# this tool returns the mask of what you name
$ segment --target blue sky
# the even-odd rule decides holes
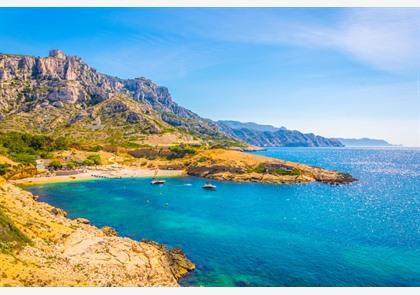
[[[0,13],[0,52],[45,56],[51,48],[60,48],[70,55],[78,55],[99,71],[124,78],[146,77],[169,88],[175,101],[205,117],[213,119],[229,119],[270,124],[331,137],[362,137],[383,138],[393,143],[420,147],[420,9],[327,9],[253,8],[247,9],[183,8],[91,9],[11,9],[1,8]]]

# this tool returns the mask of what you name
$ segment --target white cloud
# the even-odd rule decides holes
[[[321,27],[311,28],[305,34],[301,34],[301,41],[307,42],[314,45],[332,48],[349,54],[359,61],[372,66],[378,69],[389,71],[403,71],[407,70],[418,69],[420,61],[420,9],[389,9],[364,9],[350,10],[336,26],[332,28]]]
[[[328,49],[345,54],[357,61],[377,69],[393,72],[400,72],[416,70],[420,67],[420,8],[388,8],[318,9],[307,10],[303,9],[265,9],[252,8],[248,9],[204,9],[176,10],[160,11],[160,22],[145,24],[141,19],[132,17],[118,17],[118,22],[126,24],[133,28],[147,27],[161,33],[166,33],[170,36],[180,36],[186,40],[205,40],[215,42],[225,42],[270,45],[292,45],[302,47]]]
[[[336,17],[322,18],[315,19],[316,13],[294,14],[275,9],[269,10],[250,9],[244,11],[226,10],[209,12],[209,11],[195,11],[189,19],[184,24],[187,29],[181,30],[180,34],[200,36],[218,41],[278,45],[289,44],[305,47],[331,49],[349,55],[356,60],[380,70],[391,71],[407,71],[418,69],[420,61],[420,9],[416,8],[405,9],[399,8],[357,8],[336,11]]]

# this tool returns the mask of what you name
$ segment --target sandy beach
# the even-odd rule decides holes
[[[104,166],[96,168],[83,171],[85,172],[66,175],[39,175],[39,176],[10,181],[11,183],[19,185],[33,185],[53,183],[67,182],[87,180],[107,178],[119,178],[142,177],[153,177],[157,170],[144,168],[123,167],[119,168]],[[159,169],[157,172],[157,177],[170,177],[181,176],[186,173],[182,170],[171,170]]]

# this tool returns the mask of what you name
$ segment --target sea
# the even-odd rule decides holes
[[[277,185],[212,181],[218,188],[212,191],[201,189],[206,180],[192,177],[167,177],[165,185],[150,185],[150,178],[103,179],[32,186],[25,188],[40,196],[40,200],[66,210],[70,218],[83,217],[100,227],[107,225],[115,228],[119,234],[137,240],[154,240],[171,248],[180,247],[196,265],[196,270],[180,281],[181,286],[414,286],[420,286],[420,149],[410,148],[270,148],[258,154],[340,171],[352,174],[358,181],[348,185],[333,185],[318,183]]]

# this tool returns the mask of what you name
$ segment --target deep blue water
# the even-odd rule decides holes
[[[420,150],[397,148],[374,149],[338,148],[272,148],[262,154],[351,173],[360,180],[352,185],[334,186],[319,183],[288,185],[241,184],[217,181],[217,191],[204,191],[201,186],[205,180],[194,178],[169,178],[165,186],[152,186],[149,179],[110,179],[61,184],[54,184],[29,187],[30,191],[41,196],[41,200],[68,211],[70,217],[86,217],[98,226],[109,225],[117,229],[120,234],[136,239],[152,239],[172,247],[180,246],[197,266],[197,270],[182,281],[182,285],[227,286],[420,286]]]

